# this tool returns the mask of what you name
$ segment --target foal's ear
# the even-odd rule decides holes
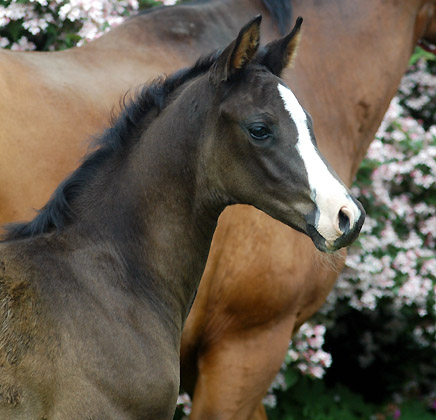
[[[211,72],[211,82],[217,85],[220,83],[229,79],[240,72],[254,57],[258,49],[260,41],[260,25],[262,17],[259,14],[241,29],[236,39],[227,46],[219,56]]]
[[[260,63],[269,68],[272,73],[280,77],[282,71],[287,67],[292,65],[297,53],[297,51],[301,36],[301,25],[303,21],[302,17],[298,17],[294,27],[290,33],[286,36],[270,43],[265,47],[265,51]]]

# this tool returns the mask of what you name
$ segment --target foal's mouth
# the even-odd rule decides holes
[[[330,254],[335,252],[342,248],[346,247],[352,244],[357,238],[360,232],[364,222],[366,214],[362,208],[362,212],[363,211],[358,219],[353,223],[353,227],[345,233],[335,239],[328,239],[323,236],[319,233],[317,229],[312,226],[308,225],[309,235],[317,248],[321,251]]]

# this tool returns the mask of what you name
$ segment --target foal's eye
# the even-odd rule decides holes
[[[253,139],[259,141],[263,141],[267,139],[271,136],[271,132],[267,126],[263,124],[259,123],[251,125],[248,129],[250,134]]]

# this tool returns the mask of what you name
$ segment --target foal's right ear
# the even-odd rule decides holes
[[[260,25],[262,17],[259,14],[241,29],[236,39],[227,46],[219,56],[211,72],[210,79],[214,85],[218,85],[222,82],[228,80],[242,71],[242,70],[254,57],[258,49],[260,41]]]

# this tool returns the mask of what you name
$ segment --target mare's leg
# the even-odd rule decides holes
[[[260,403],[254,413],[251,420],[268,420],[267,417],[264,405],[261,403]]]
[[[321,306],[332,287],[343,262],[343,256],[327,263],[314,251],[314,247],[309,239],[248,206],[236,206],[225,211],[221,216],[198,293],[183,332],[181,351],[182,385],[193,397],[193,410],[190,420],[243,420],[266,419],[260,408],[261,401],[282,363],[293,331],[312,315]]]
[[[288,345],[295,318],[291,317],[282,320],[274,325],[266,325],[247,332],[228,334],[212,344],[197,359],[198,375],[193,394],[193,409],[189,420],[267,420],[266,414],[261,402],[270,384],[279,370],[284,358]]]

